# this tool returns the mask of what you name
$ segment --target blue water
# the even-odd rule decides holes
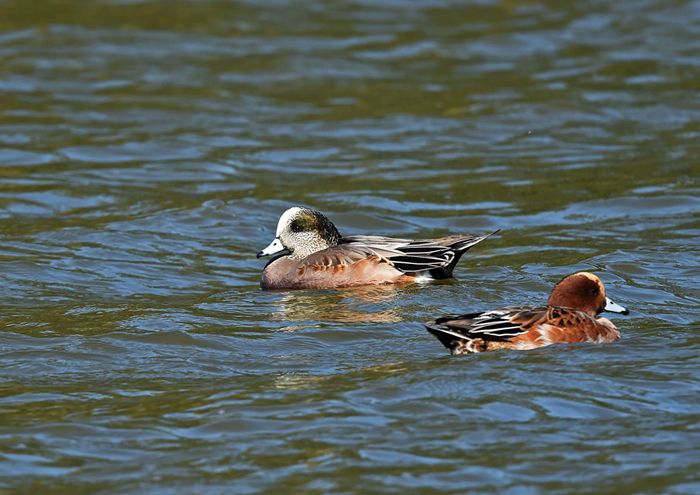
[[[203,2],[13,0],[0,5],[0,493],[172,494],[291,493],[697,494],[700,490],[700,283],[700,101],[699,96],[700,2],[545,2]],[[280,213],[294,205],[308,205],[327,213],[342,233],[421,237],[503,230],[465,255],[449,282],[337,290],[264,292],[257,289],[264,262],[254,256],[272,240]],[[614,344],[558,346],[532,351],[453,357],[420,324],[437,316],[545,301],[554,282],[581,269],[600,276],[610,297],[632,313],[610,316],[624,337]]]

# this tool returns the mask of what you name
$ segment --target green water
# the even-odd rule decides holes
[[[696,1],[594,2],[320,1],[220,2],[0,0],[0,494],[205,494],[294,493],[695,494],[700,492],[700,247],[700,4]],[[260,292],[257,287],[265,261],[254,256],[272,240],[279,215],[292,205],[308,205],[327,213],[342,233],[421,237],[503,230],[469,252],[456,268],[455,280],[421,285],[316,291]],[[453,357],[419,324],[437,316],[545,301],[554,282],[580,269],[597,273],[611,298],[632,312],[612,317],[624,339],[609,345],[556,346],[536,351]]]

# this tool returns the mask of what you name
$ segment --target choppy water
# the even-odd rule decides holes
[[[700,1],[554,2],[332,1],[209,2],[4,0],[0,10],[0,493],[138,494],[313,493],[700,494],[700,122]],[[419,237],[504,230],[466,255],[452,281],[414,286],[266,293],[257,290],[264,261],[254,255],[271,241],[279,214],[298,203],[326,212],[343,232]],[[630,317],[613,316],[624,337],[619,343],[453,357],[418,323],[439,315],[545,301],[553,282],[584,268],[601,276],[612,299],[632,310]]]

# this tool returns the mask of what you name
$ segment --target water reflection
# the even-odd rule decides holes
[[[376,286],[367,286],[329,291],[293,291],[282,293],[276,302],[277,310],[272,314],[272,318],[281,321],[287,321],[296,322],[314,320],[325,322],[350,323],[392,323],[402,321],[403,316],[400,310],[400,301],[405,294],[407,286],[412,285],[407,283]]]
[[[303,0],[242,2],[158,0],[0,0],[0,329],[0,484],[2,493],[159,493],[179,487],[183,493],[274,493],[474,492],[485,493],[585,492],[604,484],[609,493],[629,493],[630,479],[650,493],[697,493],[698,414],[700,222],[698,0],[540,2]],[[281,211],[294,204],[310,204],[339,218],[342,233],[419,238],[503,228],[502,236],[473,251],[458,266],[455,281],[439,284],[270,293],[257,291],[261,268],[252,255],[269,242]],[[557,277],[579,270],[595,271],[635,315],[619,322],[624,339],[611,346],[582,346],[454,359],[416,322],[455,312],[543,301]]]

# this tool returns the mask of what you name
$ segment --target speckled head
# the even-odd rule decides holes
[[[289,257],[295,259],[303,259],[314,253],[327,248],[335,246],[339,243],[341,236],[336,228],[328,218],[318,211],[304,207],[292,207],[283,213],[278,223],[275,240],[264,250],[258,253],[258,257],[274,254],[286,250],[290,252]]]
[[[576,309],[594,317],[604,311],[615,312],[625,314],[630,312],[623,307],[618,305],[606,297],[604,285],[597,276],[587,272],[581,272],[564,278],[555,286],[548,300],[548,305]]]

